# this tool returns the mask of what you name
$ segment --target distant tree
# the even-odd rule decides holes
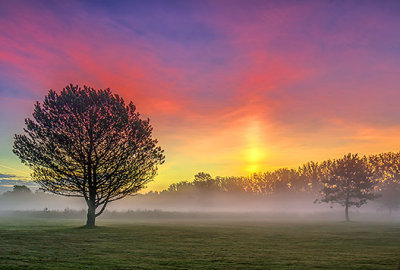
[[[380,190],[381,197],[378,200],[379,203],[389,211],[389,216],[393,215],[392,214],[392,211],[397,210],[400,208],[400,184],[398,183],[391,182],[389,183],[385,183],[385,184]]]
[[[211,177],[211,175],[207,173],[201,172],[194,176],[193,185],[198,189],[202,191],[214,191],[219,189],[219,185],[215,179]]]
[[[251,175],[250,180],[252,192],[256,194],[271,194],[272,192],[272,188],[273,176],[271,172],[266,172],[264,173],[255,173]]]
[[[301,190],[302,186],[303,186],[302,183],[299,183],[299,175],[297,171],[293,169],[283,168],[276,170],[273,172],[274,178],[273,186],[272,188],[274,192],[278,193],[282,192],[297,191]]]
[[[216,179],[220,187],[220,190],[224,192],[235,193],[241,193],[251,191],[250,182],[248,177],[232,177],[234,176],[228,177],[221,177],[217,176]]]
[[[251,179],[254,186],[254,190],[256,193],[267,194],[265,195],[271,194],[275,194],[291,192],[301,190],[301,186],[303,186],[303,183],[300,183],[299,172],[293,169],[281,168],[274,171],[257,174],[254,174]]]
[[[380,203],[389,210],[389,214],[390,216],[393,210],[399,209],[400,205],[400,152],[395,153],[391,152],[384,153],[370,156],[369,160],[373,167],[375,176],[378,180],[378,185],[379,191],[382,196],[378,201]]]
[[[373,155],[369,157],[369,161],[372,165],[374,170],[375,176],[380,179],[381,182],[384,182],[388,180],[400,183],[400,152],[395,153],[391,152],[383,153],[377,155]]]
[[[3,194],[6,196],[20,196],[33,195],[32,191],[25,185],[14,185],[12,191],[8,191]]]
[[[152,128],[148,120],[142,120],[133,103],[126,104],[118,95],[112,94],[110,90],[97,90],[85,86],[81,88],[77,86],[69,85],[58,94],[51,89],[42,104],[38,102],[34,106],[33,119],[26,119],[25,135],[15,135],[13,151],[22,161],[33,169],[32,177],[44,190],[60,195],[69,196],[84,197],[88,207],[86,227],[94,227],[96,217],[103,213],[108,203],[125,197],[134,194],[152,180],[156,173],[158,165],[163,163],[164,159],[163,150],[157,146],[157,140],[152,138]],[[97,208],[101,209],[96,213]]]
[[[167,190],[169,192],[189,192],[193,190],[193,184],[191,182],[185,181],[181,181],[177,183],[170,184]]]
[[[374,191],[375,184],[373,171],[366,157],[360,157],[356,154],[346,154],[343,158],[323,163],[325,167],[324,171],[325,175],[322,176],[321,179],[323,186],[321,190],[321,195],[320,202],[335,203],[345,207],[345,215],[346,221],[350,221],[348,210],[351,206],[360,207],[367,202],[376,198]]]
[[[321,190],[321,185],[320,178],[322,174],[322,167],[316,162],[311,161],[304,164],[298,168],[299,177],[301,184],[302,182],[302,187],[303,191],[319,192],[320,188]]]
[[[32,194],[32,191],[25,185],[14,185],[13,187],[13,191],[11,192],[26,194]]]

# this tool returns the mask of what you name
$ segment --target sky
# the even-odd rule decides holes
[[[148,188],[158,190],[174,182],[192,179],[194,174],[202,171],[221,176],[245,176],[253,173],[284,167],[294,168],[307,161],[319,161],[342,156],[348,152],[368,154],[399,150],[400,118],[400,1],[394,1],[126,1],[0,1],[0,175],[11,175],[15,178],[29,180],[29,171],[12,152],[13,135],[23,132],[24,119],[31,116],[35,101],[42,101],[50,88],[58,91],[70,83],[104,89],[109,88],[127,101],[133,101],[141,115],[149,117],[154,130],[154,136],[165,151],[166,161],[159,169],[158,175]]]

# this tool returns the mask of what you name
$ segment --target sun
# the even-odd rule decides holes
[[[246,142],[245,155],[246,171],[251,174],[257,172],[258,172],[262,169],[261,166],[266,156],[266,150],[264,146],[263,148],[264,143],[262,139],[263,135],[261,122],[257,120],[253,120],[249,122],[249,125],[246,131]]]
[[[251,163],[256,163],[260,162],[263,155],[263,154],[260,149],[261,148],[256,147],[252,147],[247,150],[247,161]]]

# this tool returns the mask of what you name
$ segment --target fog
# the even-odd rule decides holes
[[[140,194],[110,203],[106,211],[100,218],[172,218],[196,218],[200,219],[221,218],[253,220],[261,219],[276,220],[335,220],[340,221],[344,219],[344,208],[338,205],[315,203],[315,195],[308,193],[286,193],[266,195],[258,195],[250,193],[234,193],[207,192],[203,193],[156,193]],[[83,198],[64,197],[38,191],[18,194],[7,192],[0,195],[0,214],[5,215],[26,215],[44,217],[85,218],[87,206]],[[399,220],[400,216],[396,210],[391,213],[380,205],[378,201],[373,201],[359,208],[355,207],[350,208],[350,216],[352,220],[392,221]]]

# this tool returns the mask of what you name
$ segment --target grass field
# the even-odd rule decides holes
[[[400,258],[400,223],[317,222],[311,223],[303,222],[233,221],[166,220],[128,221],[98,220],[99,227],[91,230],[79,228],[83,220],[0,217],[0,269],[183,269],[396,269]]]

